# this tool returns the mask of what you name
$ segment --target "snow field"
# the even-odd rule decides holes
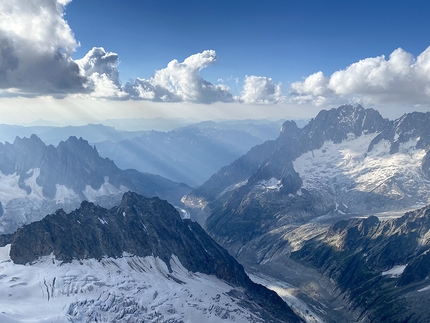
[[[376,135],[372,134],[366,134],[356,138],[352,136],[348,139],[338,144],[328,141],[319,149],[308,152],[297,158],[293,163],[295,169],[303,180],[303,188],[310,190],[321,189],[333,191],[337,194],[344,194],[352,190],[364,192],[373,192],[397,199],[407,196],[416,199],[417,204],[424,201],[428,202],[430,195],[430,182],[424,178],[421,172],[421,163],[426,151],[422,149],[414,149],[419,138],[412,140],[407,143],[400,144],[398,153],[389,154],[390,142],[383,140],[376,144],[371,151],[367,152],[370,143]]]
[[[158,322],[170,319],[187,322],[261,322],[256,316],[237,304],[239,301],[227,295],[232,287],[213,276],[190,272],[182,266],[177,257],[173,256],[170,261],[173,272],[169,272],[166,264],[157,257],[137,257],[126,254],[118,259],[106,258],[99,261],[92,259],[62,263],[55,260],[53,256],[43,257],[34,264],[20,265],[14,264],[9,257],[10,245],[0,248],[0,287],[2,298],[0,305],[0,322],[93,322],[94,320],[112,322],[119,320],[126,322],[142,322]]]

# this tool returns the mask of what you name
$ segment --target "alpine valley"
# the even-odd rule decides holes
[[[328,111],[323,110],[303,128],[298,128],[292,120],[285,122],[278,138],[255,147],[231,164],[222,168],[201,186],[184,197],[183,201],[191,211],[191,217],[203,225],[209,234],[241,262],[249,273],[287,298],[295,296],[309,307],[306,313],[314,313],[312,317],[304,317],[310,322],[430,322],[430,313],[425,305],[430,302],[429,267],[428,258],[430,246],[429,208],[430,188],[430,113],[409,113],[394,121],[383,118],[376,110],[345,105]]]
[[[108,141],[98,144],[113,160],[100,157],[98,150],[83,139],[72,136],[55,146],[45,144],[36,134],[0,145],[0,232],[0,288],[3,298],[0,304],[0,322],[238,322],[355,322],[364,323],[377,322],[410,323],[429,322],[430,281],[430,113],[409,113],[396,120],[385,119],[375,110],[357,106],[345,105],[331,110],[323,110],[307,124],[300,128],[294,121],[284,121],[277,139],[265,141],[249,149],[238,150],[241,141],[249,145],[259,126],[241,133],[240,127],[208,123],[192,125],[166,133],[139,133],[139,138],[124,133],[118,145]],[[131,154],[143,163],[150,152],[156,154],[157,143],[194,144],[194,138],[222,138],[224,149],[244,153],[229,165],[224,166],[196,189],[167,178],[132,169],[122,170],[114,162],[125,165]],[[196,171],[195,179],[190,172],[184,178],[195,185],[207,175]],[[154,157],[154,166],[169,158],[167,144],[163,146],[163,156]],[[197,160],[204,162],[209,153],[199,149]],[[181,152],[192,159],[193,149]]]

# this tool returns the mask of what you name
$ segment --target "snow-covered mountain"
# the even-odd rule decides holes
[[[60,208],[70,211],[78,207],[81,201],[86,200],[110,207],[120,202],[123,193],[132,190],[148,196],[158,196],[167,199],[173,203],[177,203],[182,195],[190,190],[188,186],[170,181],[162,177],[131,170],[122,171],[109,159],[100,157],[95,147],[91,147],[85,139],[72,137],[56,146],[47,145],[34,134],[29,138],[21,138],[17,137],[13,143],[0,144],[0,231],[5,233],[14,231],[23,224],[38,220]]]
[[[67,215],[62,209],[38,221],[22,227],[12,236],[2,236],[4,246],[0,248],[0,289],[3,296],[0,306],[0,320],[5,323],[34,321],[41,322],[196,322],[302,322],[274,292],[252,282],[238,263],[222,248],[213,241],[198,224],[189,220],[182,220],[176,209],[165,201],[155,198],[149,199],[131,192],[124,194],[120,205],[109,210],[84,201],[80,208]]]
[[[233,254],[249,272],[266,275],[288,286],[325,322],[353,321],[362,322],[416,322],[429,321],[426,315],[427,289],[426,283],[428,258],[427,211],[416,212],[421,215],[387,222],[381,220],[401,217],[406,211],[424,207],[430,200],[430,113],[409,113],[394,121],[384,119],[376,110],[347,105],[327,111],[322,111],[301,130],[292,122],[285,123],[278,138],[255,147],[230,165],[222,168],[200,187],[183,198],[191,211],[191,218],[198,220],[216,240]],[[368,221],[354,220],[348,224],[332,224],[340,220],[373,215]],[[343,245],[344,236],[352,245]],[[405,283],[406,276],[415,278]],[[399,310],[394,312],[389,309],[398,306]]]
[[[207,209],[199,221],[203,223],[205,215],[211,214],[206,220],[207,229],[221,240],[235,245],[236,252],[243,243],[282,225],[293,223],[302,223],[323,215],[365,214],[409,209],[427,204],[430,197],[430,179],[429,175],[430,157],[429,149],[430,137],[430,113],[412,113],[393,121],[382,118],[377,111],[348,105],[327,111],[322,111],[301,130],[292,122],[286,122],[278,139],[255,148],[229,166],[223,168],[208,181],[182,200],[191,207]]]

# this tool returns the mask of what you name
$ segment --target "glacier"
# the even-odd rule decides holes
[[[52,256],[46,256],[33,263],[24,265],[13,264],[9,256],[10,245],[0,248],[0,291],[3,296],[0,305],[0,321],[4,323],[31,322],[114,322],[119,320],[123,322],[200,322],[218,323],[227,321],[236,322],[247,322],[264,323],[261,319],[244,306],[241,300],[241,291],[218,279],[214,276],[198,273],[193,273],[184,268],[176,256],[170,258],[171,271],[159,257],[138,257],[126,253],[120,258],[104,258],[99,261],[93,259],[75,260],[70,263],[61,263]]]

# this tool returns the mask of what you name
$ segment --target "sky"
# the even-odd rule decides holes
[[[112,118],[191,117],[199,119],[306,118],[314,117],[320,109],[328,109],[345,104],[361,105],[377,109],[386,117],[395,118],[412,111],[430,111],[430,3],[423,0],[398,1],[356,0],[231,1],[113,0],[5,0],[0,2],[0,123],[26,124],[41,119],[69,123],[97,122]]]

